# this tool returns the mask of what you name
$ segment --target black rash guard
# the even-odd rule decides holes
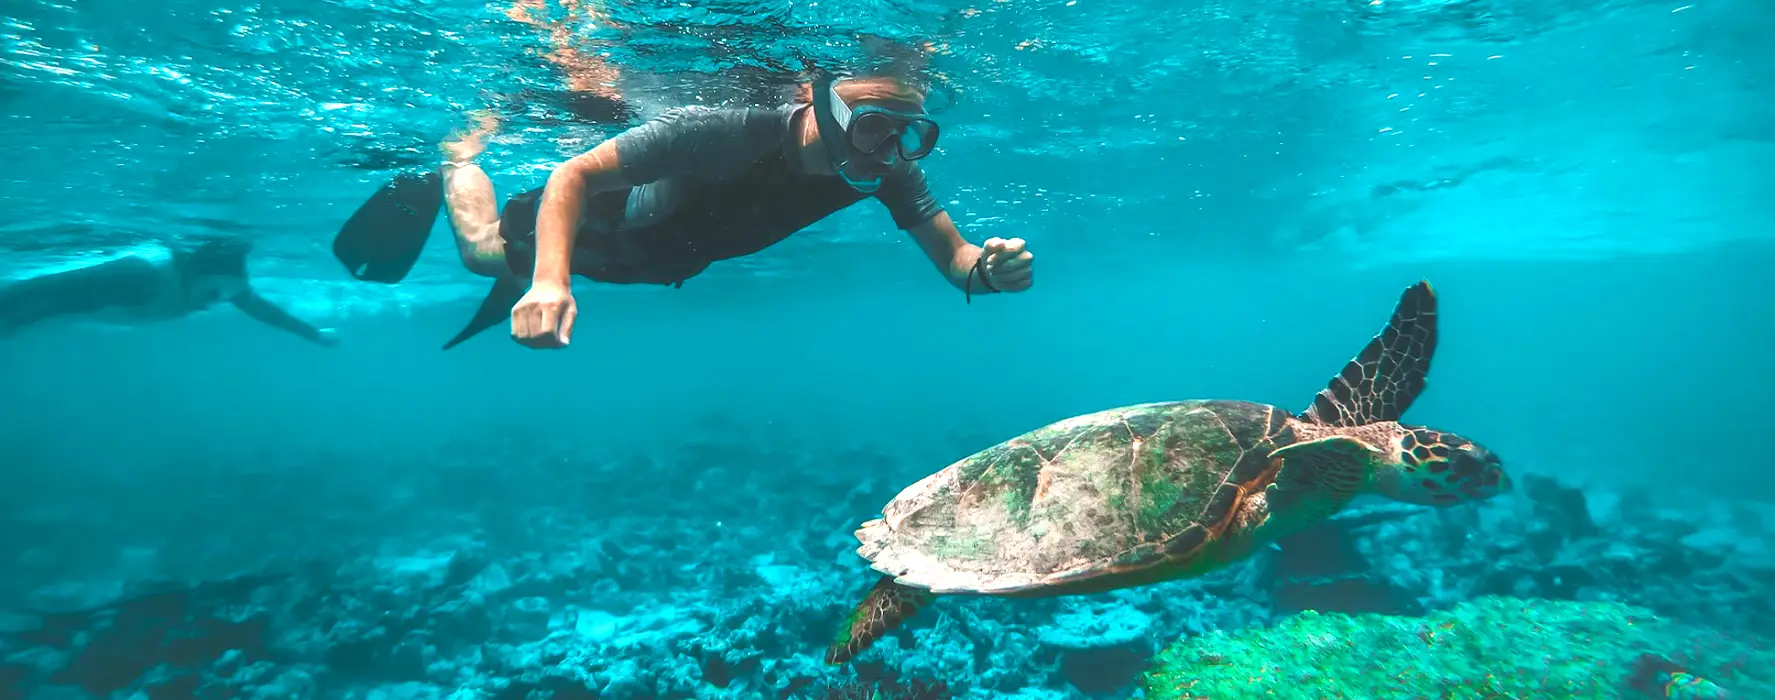
[[[833,175],[803,174],[792,158],[795,117],[805,106],[773,109],[688,107],[674,110],[616,136],[615,144],[624,177],[635,187],[587,196],[575,240],[573,272],[594,280],[613,283],[680,284],[716,261],[753,254],[820,220],[867,197]],[[902,231],[925,223],[941,212],[917,164],[902,161],[889,173],[873,196],[884,204]],[[502,210],[500,234],[507,244],[507,262],[515,273],[528,278],[534,263],[535,226],[542,187],[513,197]]]

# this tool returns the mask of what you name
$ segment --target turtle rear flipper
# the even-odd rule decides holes
[[[1272,517],[1285,517],[1288,521],[1302,523],[1319,521],[1340,510],[1364,489],[1374,456],[1370,448],[1360,440],[1348,436],[1335,435],[1297,443],[1276,450],[1269,456],[1283,461],[1274,483],[1266,488],[1266,502]]]
[[[1404,291],[1387,326],[1316,395],[1311,405],[1297,417],[1304,421],[1346,427],[1400,419],[1424,388],[1438,339],[1436,295],[1428,282],[1421,280]]]
[[[867,649],[882,637],[903,623],[936,597],[930,592],[896,583],[891,576],[882,576],[846,620],[843,630],[828,651],[826,660],[829,665],[842,665]]]

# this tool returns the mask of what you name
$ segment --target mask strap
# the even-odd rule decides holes
[[[829,121],[833,128],[827,129],[825,124],[820,124],[820,134],[830,162],[837,176],[855,190],[866,194],[875,192],[881,184],[881,178],[862,181],[855,180],[844,171],[849,162],[849,157],[834,155],[840,153],[850,154],[854,149],[850,143],[849,126],[853,111],[836,92],[836,80],[828,78],[822,82],[824,86],[824,96],[816,96],[815,102],[816,120]]]
[[[851,153],[856,150],[850,144],[850,118],[854,112],[838,94],[838,82],[834,80],[825,85],[825,114],[830,117],[836,133],[826,133],[820,130],[820,139],[824,140],[827,153]],[[853,190],[867,194],[873,194],[882,183],[879,178],[858,181],[845,172],[845,165],[851,162],[849,156],[831,156],[832,170]]]
[[[853,115],[853,111],[836,92],[836,84],[835,82],[827,88],[827,98],[835,123],[848,134]]]

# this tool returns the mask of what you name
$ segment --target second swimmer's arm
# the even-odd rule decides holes
[[[331,335],[316,328],[249,289],[233,297],[231,301],[235,306],[250,317],[268,325],[293,334],[311,342],[325,346],[334,346],[336,342]]]
[[[587,195],[629,187],[619,165],[615,141],[605,141],[590,151],[568,161],[553,171],[546,184],[539,204],[536,228],[536,256],[531,285],[555,285],[563,289],[570,287],[571,260],[577,226],[585,199]]]

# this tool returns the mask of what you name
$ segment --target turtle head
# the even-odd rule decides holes
[[[1414,425],[1397,425],[1391,444],[1391,469],[1382,469],[1376,480],[1376,489],[1382,495],[1395,500],[1421,505],[1446,506],[1489,498],[1509,489],[1511,485],[1498,456],[1480,444],[1455,434]]]

